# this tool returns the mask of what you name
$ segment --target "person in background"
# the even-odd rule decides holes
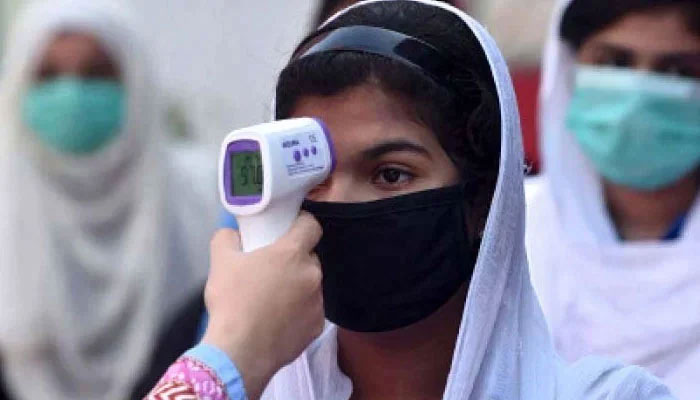
[[[215,180],[204,176],[187,149],[174,150],[164,139],[160,101],[145,42],[135,19],[118,4],[99,0],[64,0],[32,3],[16,21],[8,37],[0,88],[0,299],[0,352],[2,376],[11,399],[127,399],[140,378],[148,372],[158,334],[205,282],[207,259],[207,242],[215,226]]]
[[[533,281],[559,351],[570,362],[588,354],[602,354],[646,367],[665,380],[680,399],[697,399],[700,393],[700,281],[700,43],[700,3],[695,0],[569,0],[560,2],[545,55],[541,99],[541,120],[544,175],[526,184],[528,195],[527,243]]]

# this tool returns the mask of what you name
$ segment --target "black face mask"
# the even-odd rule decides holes
[[[323,228],[323,236],[316,249],[323,268],[323,290],[326,317],[339,326],[356,332],[383,332],[405,327],[426,318],[444,305],[471,276],[477,253],[469,246],[465,227],[464,186],[451,187],[415,193],[367,203],[324,203],[305,201],[302,208],[316,216]]]

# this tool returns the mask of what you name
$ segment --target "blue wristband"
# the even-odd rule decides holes
[[[217,376],[226,387],[229,400],[247,400],[244,384],[240,373],[233,362],[226,353],[214,346],[200,343],[196,346],[185,353],[185,356],[194,358],[211,368]]]

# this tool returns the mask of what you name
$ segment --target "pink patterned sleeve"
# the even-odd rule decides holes
[[[226,387],[209,367],[197,360],[187,356],[183,356],[176,361],[168,370],[148,396],[144,400],[230,400],[226,391]]]

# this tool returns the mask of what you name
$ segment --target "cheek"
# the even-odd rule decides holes
[[[454,185],[460,182],[460,173],[457,167],[447,155],[445,155],[445,162],[443,168],[443,174],[442,178],[446,181],[443,181],[448,185]]]
[[[576,55],[576,59],[579,64],[594,64],[595,60],[590,51],[586,51],[585,49],[581,49]]]
[[[456,165],[450,158],[445,151],[444,152],[441,148],[433,153],[433,161],[428,168],[429,170],[426,174],[426,179],[437,187],[441,187],[455,185],[460,182],[460,172]]]
[[[592,44],[588,41],[584,42],[576,54],[576,59],[578,63],[583,64],[596,64],[601,56],[600,57],[599,51],[594,44]]]

